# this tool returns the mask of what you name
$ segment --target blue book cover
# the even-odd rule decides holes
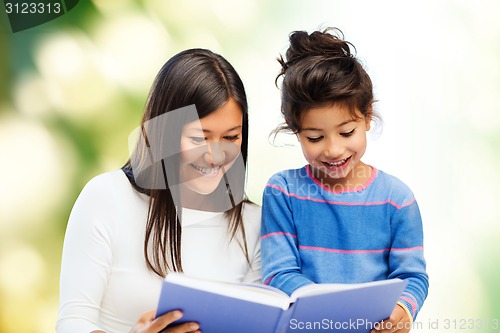
[[[183,311],[184,315],[177,323],[192,321],[200,323],[200,330],[205,333],[222,333],[227,332],[250,333],[276,333],[299,332],[369,332],[373,324],[389,317],[407,282],[397,279],[355,284],[325,284],[311,285],[300,288],[290,296],[277,289],[267,286],[238,284],[203,280],[176,273],[169,273],[164,281],[157,309],[157,316],[178,309]]]
[[[328,292],[329,287],[335,288],[333,284],[317,285],[306,286],[298,290],[299,295],[292,294],[292,298],[296,298],[292,308],[293,313],[288,324],[287,330],[281,332],[317,332],[367,333],[374,328],[374,324],[389,317],[399,297],[407,285],[407,281],[396,279],[387,280],[348,285],[344,288],[340,285],[337,291]],[[311,295],[307,295],[309,290],[317,290]]]

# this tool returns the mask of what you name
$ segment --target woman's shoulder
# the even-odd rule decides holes
[[[243,204],[243,213],[242,211],[243,222],[245,227],[247,239],[248,240],[254,239],[254,242],[258,240],[260,236],[261,216],[261,206],[249,201],[245,201]]]
[[[121,169],[105,172],[95,176],[89,180],[88,184],[97,185],[103,185],[112,183],[115,184],[119,184],[125,182],[123,181],[128,181],[124,173]]]
[[[243,213],[244,217],[253,218],[259,218],[260,220],[261,211],[261,207],[258,205],[250,201],[246,201],[244,202],[243,203]]]
[[[116,170],[98,175],[92,178],[84,187],[76,200],[71,213],[70,220],[83,220],[85,225],[91,221],[108,224],[112,222],[117,216],[121,216],[120,220],[126,219],[136,213],[143,215],[144,211],[147,211],[147,202],[143,195],[134,190],[124,173],[120,170]]]
[[[98,175],[89,180],[80,193],[79,200],[91,198],[94,201],[100,201],[109,203],[109,201],[119,199],[122,201],[126,198],[131,198],[135,199],[139,198],[139,193],[134,190],[128,179],[122,170],[118,169],[113,171],[106,172]]]

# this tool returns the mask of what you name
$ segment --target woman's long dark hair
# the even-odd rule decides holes
[[[189,49],[177,54],[167,61],[156,76],[146,103],[145,110],[141,123],[142,130],[146,122],[168,112],[194,104],[197,111],[197,117],[200,119],[215,111],[232,98],[240,105],[243,114],[241,152],[244,164],[246,167],[248,146],[248,108],[246,96],[243,84],[238,74],[229,62],[221,56],[208,50],[202,49]],[[122,168],[136,191],[150,196],[144,247],[144,253],[147,265],[155,273],[163,277],[170,271],[182,271],[181,252],[181,207],[177,207],[173,192],[169,186],[165,177],[165,188],[144,188],[139,185],[133,171],[131,158]],[[241,247],[248,261],[249,260],[242,215],[243,203],[240,202],[224,213],[229,222],[229,233],[232,240],[239,230],[242,237]],[[169,140],[177,140],[173,143],[169,141],[169,145],[179,148],[180,143],[180,131],[178,122],[176,128],[170,129],[179,135],[168,134]],[[150,171],[156,173],[155,168],[166,168],[163,159],[161,164],[152,165]],[[179,164],[171,166],[178,173],[172,177],[179,180]],[[146,156],[147,152],[134,152],[142,156]],[[186,118],[181,125],[193,120]],[[243,176],[241,182],[245,181]]]

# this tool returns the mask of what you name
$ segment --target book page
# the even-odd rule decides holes
[[[169,273],[165,279],[165,281],[175,284],[216,294],[239,299],[281,308],[285,310],[289,308],[290,304],[290,299],[287,294],[278,289],[269,286],[256,284],[242,284],[200,279],[192,277],[179,273]]]
[[[279,289],[265,284],[249,283],[251,284],[243,284],[239,285],[243,288],[247,287],[255,292],[263,293],[271,295],[276,295],[276,294],[280,295],[285,298],[289,299],[289,297],[286,293]]]
[[[391,279],[387,280],[384,280],[350,284],[338,284],[332,283],[316,284],[312,284],[304,286],[294,291],[290,297],[291,301],[294,302],[300,297],[312,296],[354,289],[368,288],[380,285],[398,284],[402,281],[399,279]]]

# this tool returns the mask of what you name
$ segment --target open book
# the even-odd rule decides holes
[[[279,290],[270,286],[253,284],[236,284],[198,279],[179,273],[169,273],[164,280],[157,310],[157,316],[176,309],[182,310],[184,315],[179,322],[193,321],[198,322],[203,333],[217,333],[230,332],[247,333],[328,332],[368,332],[373,328],[375,323],[388,318],[408,281],[395,279],[355,284],[313,284],[299,288],[290,296]]]

